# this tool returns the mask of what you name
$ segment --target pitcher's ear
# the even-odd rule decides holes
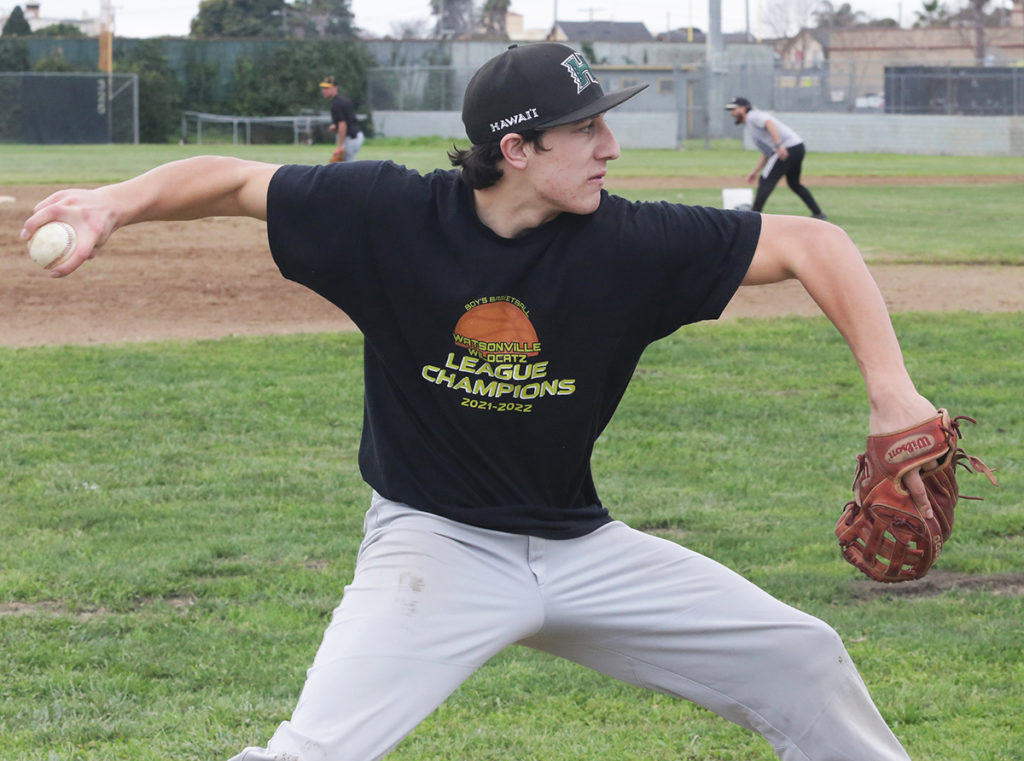
[[[524,167],[527,159],[526,143],[520,134],[516,133],[510,133],[501,137],[500,146],[505,161],[511,166],[520,169]]]

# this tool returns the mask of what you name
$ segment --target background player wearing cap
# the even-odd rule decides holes
[[[764,111],[754,108],[749,100],[743,97],[735,97],[725,108],[730,111],[736,124],[744,124],[747,132],[762,155],[756,167],[747,177],[748,183],[758,179],[758,187],[751,210],[761,212],[769,196],[784,175],[790,188],[806,204],[815,218],[823,220],[827,218],[808,189],[800,181],[802,165],[805,154],[805,145],[798,134],[775,117]]]
[[[340,93],[334,77],[328,75],[319,84],[323,97],[331,100],[331,122],[329,129],[336,134],[336,146],[330,159],[330,163],[355,160],[358,153],[362,146],[365,139],[365,134],[360,127],[353,102],[346,96]]]
[[[247,748],[238,761],[368,761],[381,758],[489,658],[515,642],[553,653],[622,680],[699,703],[766,738],[785,761],[906,761],[907,755],[882,719],[834,629],[792,608],[707,557],[613,521],[594,487],[589,460],[647,345],[688,323],[718,317],[738,286],[798,278],[844,335],[865,377],[872,431],[897,430],[936,412],[909,379],[881,296],[854,245],[840,228],[816,220],[657,203],[634,203],[604,192],[605,171],[620,149],[602,114],[640,91],[638,87],[605,94],[583,56],[558,43],[511,48],[482,66],[467,88],[462,117],[473,146],[450,154],[457,169],[420,174],[388,162],[280,167],[222,157],[201,157],[165,165],[126,182],[93,190],[63,190],[42,202],[21,232],[25,238],[45,222],[61,218],[80,227],[79,249],[55,276],[72,273],[120,226],[140,221],[230,214],[266,218],[272,255],[284,275],[308,286],[345,310],[365,335],[364,424],[359,460],[362,474],[373,490],[354,576],[328,626],[291,719],[281,723],[265,748]],[[915,499],[926,500],[919,472],[906,477]]]

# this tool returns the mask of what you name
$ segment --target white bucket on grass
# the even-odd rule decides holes
[[[724,209],[746,210],[750,210],[753,202],[753,188],[726,188],[722,190],[722,204]]]

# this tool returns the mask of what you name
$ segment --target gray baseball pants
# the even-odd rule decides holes
[[[327,629],[291,719],[280,724],[266,748],[248,748],[231,761],[375,761],[384,757],[483,663],[515,642],[557,655],[629,683],[692,701],[766,738],[783,761],[909,761],[907,755],[878,712],[838,635],[830,626],[779,601],[720,564],[676,544],[613,522],[579,539],[550,540],[478,529],[374,496],[354,576]]]

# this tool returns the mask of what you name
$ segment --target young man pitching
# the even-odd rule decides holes
[[[121,226],[143,221],[240,214],[267,220],[270,247],[281,272],[338,305],[360,327],[365,339],[365,414],[359,465],[372,494],[355,573],[327,629],[293,713],[265,744],[242,751],[235,761],[369,761],[382,758],[489,658],[515,642],[552,653],[627,682],[693,701],[763,736],[785,761],[905,761],[908,757],[879,714],[838,636],[827,624],[782,603],[711,559],[613,520],[593,483],[589,460],[647,345],[689,323],[718,317],[738,287],[798,278],[845,337],[865,377],[872,431],[897,430],[937,414],[909,378],[882,298],[853,243],[840,228],[811,219],[627,201],[603,190],[608,166],[621,152],[603,114],[643,88],[605,93],[583,56],[562,44],[540,43],[511,48],[482,66],[467,88],[462,115],[472,147],[450,154],[458,169],[421,174],[390,163],[370,161],[319,166],[274,166],[229,158],[202,157],[164,165],[129,181],[93,190],[64,190],[41,202],[22,236],[55,219],[78,227],[80,247],[54,274],[71,274]],[[905,480],[919,502],[926,503],[919,471]]]

